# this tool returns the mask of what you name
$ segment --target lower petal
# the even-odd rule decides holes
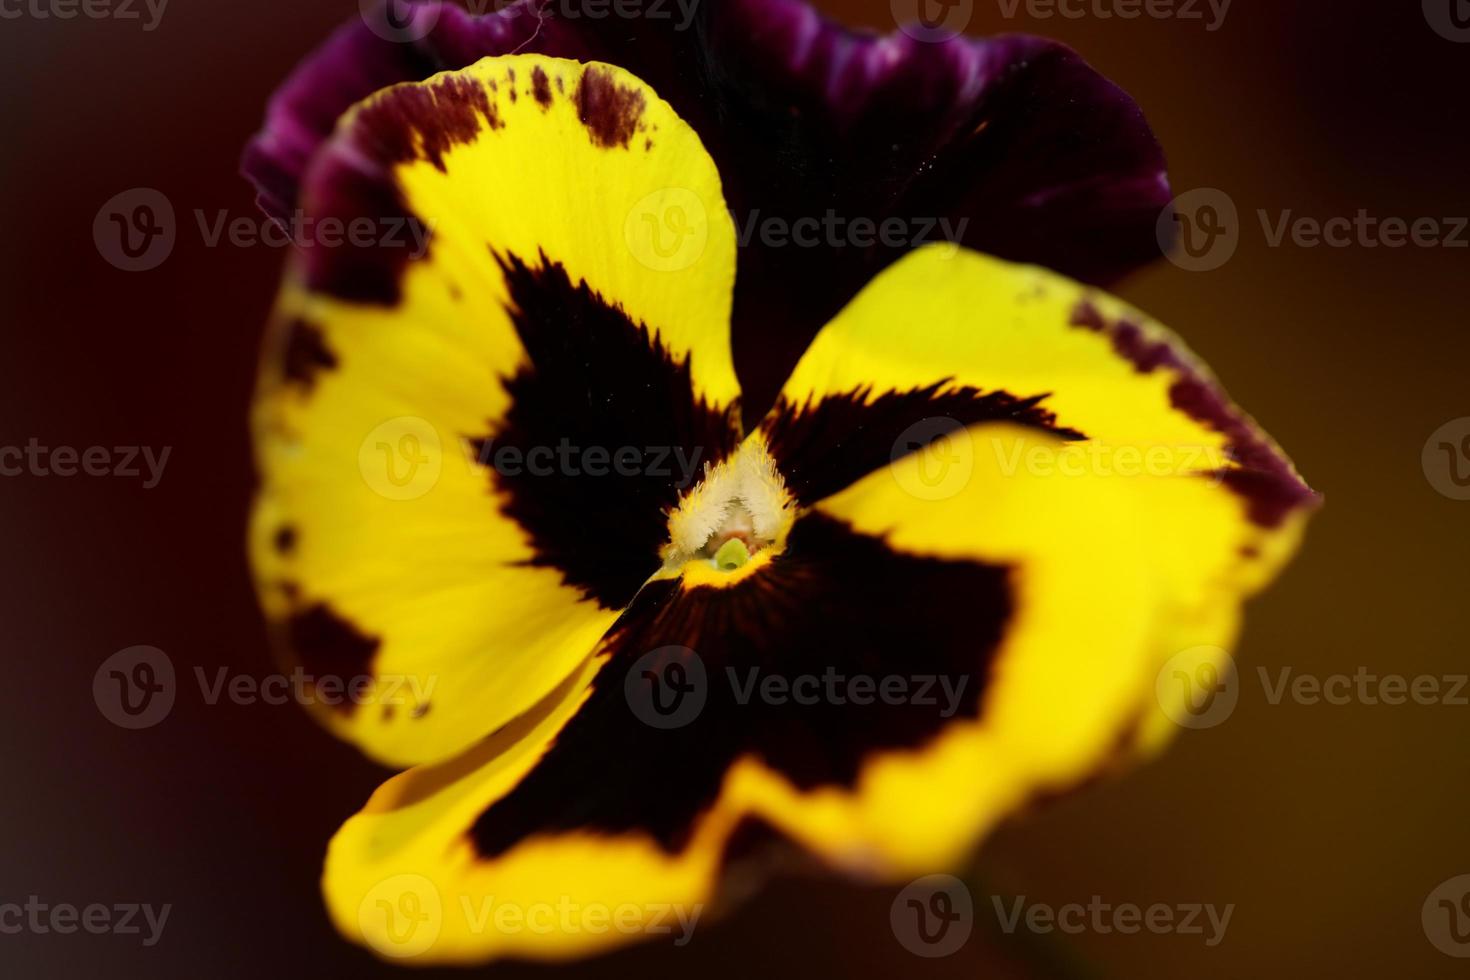
[[[340,832],[329,853],[324,887],[340,929],[385,955],[396,955],[383,913],[361,911],[385,886],[418,889],[438,901],[435,938],[416,942],[412,955],[431,961],[569,957],[641,938],[671,938],[652,928],[659,909],[691,918],[732,894],[725,871],[751,856],[752,841],[775,835],[797,843],[832,867],[867,877],[896,880],[956,866],[991,826],[1035,797],[1072,787],[1112,765],[1150,715],[1157,668],[1177,643],[1231,643],[1240,593],[1214,560],[1229,528],[1211,528],[1194,538],[1210,565],[1184,577],[1190,594],[1176,594],[1159,562],[1138,497],[1117,481],[1095,475],[1067,481],[1004,471],[996,456],[977,455],[964,486],[944,500],[909,494],[932,450],[923,450],[860,482],[796,521],[783,554],[753,562],[725,586],[704,578],[662,579],[647,586],[579,678],[537,714],[449,765],[410,771],[387,784]],[[1023,426],[989,425],[968,430],[1012,449],[1059,440]],[[801,679],[836,672],[838,680],[814,699],[799,697]],[[627,928],[588,929],[586,910],[608,918],[622,905]],[[877,697],[888,677],[905,685],[903,696]],[[513,908],[499,924],[483,914],[488,904]],[[783,697],[762,686],[773,676],[786,684]],[[551,915],[558,904],[581,910],[575,918]],[[655,697],[672,715],[649,714]]]

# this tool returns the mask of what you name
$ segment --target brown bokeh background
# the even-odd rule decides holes
[[[1032,31],[1063,38],[1138,98],[1168,151],[1175,188],[1220,187],[1244,217],[1240,251],[1220,270],[1193,274],[1163,262],[1122,284],[1120,294],[1177,328],[1279,440],[1328,500],[1293,567],[1248,610],[1240,706],[1223,726],[1184,734],[1162,760],[1016,821],[989,840],[978,859],[976,936],[950,959],[918,960],[895,942],[887,926],[891,890],[785,878],[718,924],[702,925],[688,949],[649,945],[569,967],[496,966],[498,976],[981,976],[1451,976],[1465,968],[1429,945],[1420,924],[1420,904],[1441,880],[1470,871],[1470,707],[1268,704],[1255,669],[1450,675],[1466,671],[1469,504],[1441,497],[1422,474],[1419,452],[1433,429],[1470,411],[1469,250],[1268,247],[1254,212],[1414,218],[1470,215],[1469,49],[1429,30],[1418,3],[1238,0],[1216,33],[1199,21],[1004,19],[995,0],[976,0],[970,32]],[[159,487],[114,478],[3,478],[4,789],[0,804],[0,901],[173,903],[161,943],[145,950],[135,936],[0,935],[0,968],[9,976],[396,976],[330,932],[314,882],[327,838],[386,775],[291,707],[214,705],[183,695],[165,723],[136,733],[109,725],[91,700],[92,673],[111,652],[138,643],[165,649],[192,691],[194,666],[262,676],[271,670],[241,548],[252,481],[245,418],[259,338],[283,256],[270,248],[204,248],[188,216],[194,208],[252,214],[235,161],[273,86],[337,22],[356,13],[351,0],[234,4],[172,0],[155,32],[117,20],[0,20],[0,283],[7,349],[0,359],[0,444],[172,446]],[[999,934],[984,889],[1044,902],[1235,903],[1226,941],[1210,949],[1195,935],[1009,938]],[[163,190],[181,217],[178,247],[158,270],[129,275],[104,262],[92,244],[92,217],[112,194],[140,185]],[[885,2],[828,0],[822,6],[856,23],[892,28]]]

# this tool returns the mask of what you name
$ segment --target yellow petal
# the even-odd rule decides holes
[[[251,555],[262,601],[291,662],[315,680],[368,678],[352,699],[311,697],[328,727],[383,762],[409,764],[448,757],[528,709],[581,663],[644,579],[659,567],[668,509],[702,462],[716,462],[735,442],[730,416],[738,397],[727,338],[735,239],[715,168],[692,130],[642,82],[616,67],[526,55],[494,59],[377,94],[351,111],[313,166],[304,197],[314,226],[367,221],[371,242],[303,248],[281,295],[257,397],[254,428],[262,487],[253,521]],[[417,250],[412,228],[429,229],[427,251]]]

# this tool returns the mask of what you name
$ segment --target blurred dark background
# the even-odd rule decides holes
[[[1470,47],[1437,34],[1417,1],[1236,0],[1217,31],[1205,20],[1031,17],[990,0],[975,0],[969,33],[1025,31],[1061,37],[1138,99],[1168,152],[1176,193],[1207,186],[1227,192],[1241,213],[1239,251],[1218,270],[1191,273],[1162,260],[1117,290],[1182,333],[1328,496],[1298,560],[1248,611],[1239,706],[1224,725],[1183,735],[1162,760],[1018,820],[987,841],[975,873],[976,935],[949,959],[916,959],[886,925],[893,890],[785,878],[681,949],[653,944],[564,968],[496,965],[497,976],[856,976],[1453,976],[1466,966],[1430,944],[1420,908],[1439,883],[1470,870],[1470,706],[1268,703],[1255,670],[1448,676],[1467,671],[1470,504],[1439,494],[1421,466],[1421,450],[1438,426],[1470,414],[1470,331],[1466,331],[1470,249],[1270,246],[1254,214],[1445,219],[1470,215]],[[261,331],[284,256],[275,248],[205,248],[189,212],[254,215],[235,163],[273,88],[334,24],[357,13],[351,0],[236,4],[173,0],[151,32],[139,21],[18,17],[0,19],[0,287],[6,346],[0,360],[0,444],[173,447],[160,484],[113,478],[3,477],[3,796],[0,800],[0,901],[172,903],[160,943],[144,949],[136,935],[0,935],[0,968],[7,976],[399,976],[330,931],[315,884],[326,840],[387,774],[319,730],[299,708],[202,703],[192,680],[194,666],[262,677],[271,669],[241,547],[252,482],[245,418]],[[1226,940],[1212,948],[1190,935],[1003,936],[983,889],[1040,902],[1234,903]],[[114,727],[93,704],[92,674],[110,653],[135,644],[154,644],[173,658],[185,691],[164,723],[138,732]],[[92,241],[93,216],[114,193],[157,187],[181,215],[177,246],[157,270],[129,274],[104,261]],[[892,29],[886,2],[826,0],[821,6],[851,22]]]

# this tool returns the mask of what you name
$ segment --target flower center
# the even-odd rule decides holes
[[[778,550],[793,519],[792,504],[773,460],[760,436],[751,436],[730,457],[713,467],[707,468],[701,481],[687,492],[669,519],[669,541],[662,554],[666,568],[673,570],[694,562],[703,562],[721,572],[734,572],[746,566],[754,557]]]

